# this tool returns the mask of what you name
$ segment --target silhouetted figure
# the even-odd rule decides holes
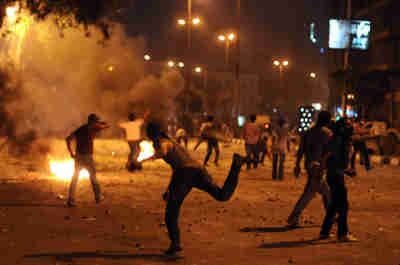
[[[339,240],[344,242],[355,241],[358,239],[348,233],[348,226],[347,219],[348,209],[347,188],[346,190],[344,175],[349,163],[350,150],[351,144],[351,138],[353,134],[353,128],[349,122],[345,119],[341,119],[336,124],[334,130],[334,135],[328,146],[328,151],[324,159],[327,167],[327,181],[331,190],[332,198],[332,202],[329,206],[324,220],[320,234],[321,239],[330,238],[330,231],[334,222],[334,217],[338,214],[337,222],[338,224],[337,236]]]
[[[66,138],[66,142],[68,150],[71,156],[75,161],[75,167],[74,174],[71,180],[69,190],[69,197],[67,203],[68,207],[75,207],[75,195],[76,187],[80,170],[84,168],[89,172],[96,203],[100,203],[102,199],[101,194],[100,186],[97,181],[96,174],[96,170],[93,158],[93,145],[94,139],[97,133],[104,129],[110,127],[105,123],[100,121],[100,118],[95,114],[90,114],[88,117],[88,123],[80,127],[70,135]],[[72,148],[71,143],[74,139],[76,143],[75,153]]]
[[[171,166],[173,172],[170,183],[166,192],[163,197],[167,202],[165,216],[165,220],[171,242],[169,249],[164,253],[172,254],[182,250],[178,225],[178,219],[181,206],[185,198],[193,187],[204,191],[208,193],[215,199],[219,201],[226,201],[230,199],[236,189],[238,182],[238,178],[241,167],[245,159],[235,153],[229,174],[222,188],[218,187],[213,181],[206,169],[198,162],[192,158],[184,148],[169,138],[163,129],[162,122],[154,121],[150,121],[146,129],[147,135],[153,142],[155,150],[155,155],[153,159],[158,158],[162,158],[165,162]]]
[[[322,164],[324,155],[325,155],[328,149],[328,145],[333,134],[331,130],[326,127],[330,124],[331,118],[331,114],[326,111],[321,111],[318,116],[318,120],[316,125],[303,135],[301,141],[297,156],[295,171],[296,178],[299,176],[300,170],[300,163],[304,155],[305,157],[305,167],[308,176],[308,180],[303,193],[297,202],[287,221],[289,226],[293,227],[298,226],[301,213],[315,196],[318,191],[322,196],[325,209],[328,209],[330,201],[330,193],[329,188],[323,177]]]

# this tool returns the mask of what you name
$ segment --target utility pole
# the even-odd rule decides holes
[[[241,57],[240,48],[240,41],[241,35],[240,31],[241,23],[241,0],[237,0],[237,24],[236,28],[237,33],[236,48],[236,53],[237,53],[236,57],[235,76],[234,105],[235,106],[234,115],[235,120],[236,120],[240,113],[240,55]]]
[[[349,68],[349,56],[353,39],[351,34],[350,36],[349,43],[349,47],[345,50],[344,55],[344,89],[342,97],[342,111],[343,117],[347,117],[347,106],[346,89],[347,81],[346,79]],[[346,18],[349,22],[351,18],[352,3],[352,0],[347,0]]]
[[[185,94],[188,93],[191,88],[191,80],[192,78],[191,73],[192,69],[191,58],[191,50],[192,42],[191,38],[192,22],[192,0],[188,0],[187,5],[187,24],[186,22],[187,28],[187,39],[186,60],[186,75],[185,90]],[[189,104],[187,95],[185,95],[185,112],[189,112],[188,108]]]

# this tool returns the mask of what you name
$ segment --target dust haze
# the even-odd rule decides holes
[[[94,112],[116,128],[117,122],[126,119],[129,111],[143,112],[147,108],[163,112],[167,115],[175,110],[173,100],[183,87],[183,79],[178,72],[163,69],[156,73],[148,73],[144,59],[146,43],[143,38],[128,38],[121,25],[113,25],[111,32],[111,38],[105,41],[102,33],[92,29],[89,37],[79,29],[72,28],[64,30],[62,34],[52,21],[46,21],[32,24],[22,41],[21,52],[18,65],[2,65],[2,69],[7,77],[2,79],[3,94],[13,91],[13,97],[3,98],[2,107],[6,117],[12,124],[16,138],[24,135],[28,132],[33,132],[36,137],[45,137],[52,136],[65,137],[78,126],[86,121],[89,114]],[[12,46],[7,49],[16,48]]]

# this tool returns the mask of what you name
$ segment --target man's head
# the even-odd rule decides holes
[[[96,114],[93,113],[89,115],[88,118],[88,123],[90,124],[98,122],[101,120]]]
[[[136,117],[135,113],[131,112],[130,114],[129,112],[128,118],[130,121],[134,121],[136,118]]]
[[[250,122],[255,122],[257,118],[258,117],[254,114],[251,114],[249,117]]]
[[[330,112],[326,111],[321,111],[318,115],[317,125],[322,126],[327,126],[329,125],[331,120],[331,116]]]
[[[205,121],[209,122],[213,122],[214,120],[214,116],[210,115],[208,117],[207,115],[207,120]]]

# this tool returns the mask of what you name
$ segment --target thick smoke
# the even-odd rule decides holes
[[[145,52],[145,40],[141,38],[131,38],[126,36],[121,25],[114,26],[109,40],[103,42],[103,36],[101,32],[93,31],[89,37],[77,29],[68,29],[60,33],[52,22],[44,22],[31,25],[23,40],[19,65],[3,77],[3,86],[8,88],[4,91],[17,91],[1,103],[5,113],[14,128],[16,137],[24,135],[28,132],[32,132],[36,137],[60,136],[64,137],[81,124],[85,122],[89,113],[96,113],[105,120],[115,125],[117,121],[126,119],[128,112],[133,111],[141,112],[147,109],[162,111],[166,115],[171,114],[174,110],[173,100],[183,87],[183,80],[179,73],[165,69],[157,73],[148,73],[143,56]]]

